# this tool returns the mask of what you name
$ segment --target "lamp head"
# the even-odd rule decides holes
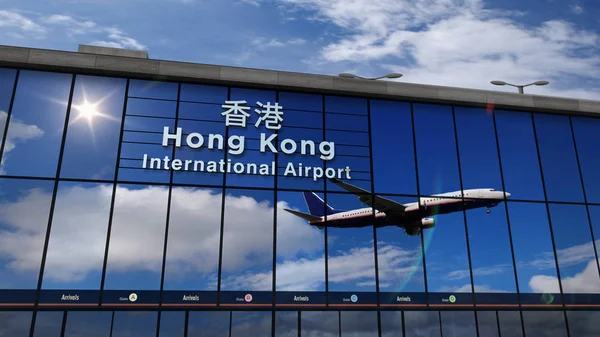
[[[386,77],[391,79],[395,78],[399,78],[403,76],[403,74],[399,73],[391,73],[387,75],[386,76]]]
[[[503,81],[502,81],[495,80],[491,81],[491,84],[495,85],[502,86],[506,85],[507,83]]]
[[[356,75],[349,73],[341,73],[337,76],[345,78],[355,78],[356,76]]]
[[[537,81],[533,83],[537,86],[541,86],[549,84],[549,81],[541,80],[539,81]]]

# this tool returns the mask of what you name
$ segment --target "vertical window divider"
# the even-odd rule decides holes
[[[415,174],[417,193],[417,204],[419,209],[419,213],[421,220],[423,217],[423,215],[420,201],[421,197],[419,175],[418,159],[417,142],[414,113],[414,105],[411,101],[410,106],[411,118],[411,122],[413,142],[413,150],[415,169]],[[421,227],[420,237],[421,245],[421,251],[423,267],[424,286],[426,307],[429,308],[428,284],[427,279],[425,249],[425,247],[423,227]],[[404,320],[404,314],[403,317]]]
[[[19,78],[20,74],[19,68],[16,72],[14,81],[10,101],[6,119],[4,127],[4,132],[2,138],[0,142],[0,163],[2,163],[5,145],[9,128],[9,124],[11,119],[14,102]]]
[[[459,138],[457,128],[455,107],[453,104],[451,110],[452,114],[455,142],[458,171],[460,187],[461,208],[463,216],[467,254],[469,267],[469,271],[471,286],[472,303],[476,334],[479,337],[478,318],[476,312],[476,302],[475,287],[473,275],[473,268],[470,248],[470,244],[468,228],[466,211],[465,206],[465,201],[464,188],[462,176],[462,170],[460,156]]]
[[[273,180],[274,178],[273,201],[273,231],[272,270],[272,288],[271,290],[272,294],[271,327],[271,336],[275,337],[276,321],[276,276],[277,254],[277,220],[278,210],[277,206],[278,202],[278,178],[279,162],[278,152],[274,153],[275,170]],[[275,94],[276,95],[275,102],[279,102],[279,91],[276,91]],[[279,135],[279,130],[275,130],[275,134]]]
[[[48,223],[46,229],[43,249],[40,264],[40,268],[36,291],[36,295],[30,329],[30,337],[33,337],[39,304],[47,254],[52,225],[56,199],[56,197],[58,190],[59,180],[64,152],[64,148],[69,120],[76,79],[76,75],[74,73],[71,78],[71,82],[70,91],[67,104],[64,124],[62,132],[62,136],[54,183],[49,215],[48,216]]]
[[[515,258],[512,230],[509,211],[508,200],[506,196],[506,187],[504,177],[500,144],[497,127],[496,115],[495,108],[492,112],[492,117],[496,142],[497,151],[500,170],[501,182],[502,189],[504,193],[505,209],[511,253],[517,296],[520,320],[521,322],[521,327],[523,336],[525,336],[525,331],[522,311],[521,300],[521,296],[517,269],[516,256]],[[499,316],[497,312],[498,325],[499,323]],[[500,324],[499,327],[500,330]]]
[[[380,293],[379,282],[378,250],[377,238],[376,215],[376,211],[374,207],[372,207],[373,236],[374,267],[375,271],[375,287],[377,311],[376,310],[377,320],[378,337],[382,337],[381,320]],[[371,197],[374,201],[375,199],[374,173],[372,135],[371,114],[371,99],[367,99],[367,115],[368,123],[369,147],[370,182],[371,190]]]
[[[567,332],[567,337],[570,337],[569,327],[567,318],[567,314],[565,310],[565,305],[563,289],[562,284],[562,279],[558,259],[556,246],[553,229],[549,203],[548,198],[545,179],[543,171],[543,164],[541,158],[538,136],[537,135],[537,130],[535,120],[535,114],[531,112],[531,120],[534,136],[539,165],[540,175],[542,182],[544,197],[545,208],[546,208],[551,240],[556,271],[560,294],[562,311],[563,314]]]
[[[130,79],[127,78],[125,88],[121,126],[119,138],[119,144],[117,152],[113,182],[112,191],[109,214],[105,247],[103,265],[101,277],[99,299],[98,307],[100,308],[104,299],[104,287],[105,283],[109,249],[111,236],[114,211],[117,189],[121,153],[123,145],[123,141],[128,100],[130,83]],[[114,320],[114,312],[113,314],[113,322]]]
[[[221,207],[220,228],[220,233],[219,238],[220,242],[219,247],[219,258],[218,262],[217,283],[217,293],[216,295],[217,299],[216,304],[218,309],[221,305],[221,292],[222,270],[223,258],[224,230],[224,226],[226,194],[226,184],[227,174],[225,171],[223,174],[223,184],[221,189],[222,193]],[[224,142],[224,158],[223,156],[224,162],[227,162],[228,150],[228,142]],[[231,87],[227,87],[227,100],[229,101],[231,98]],[[229,131],[229,126],[225,125],[225,135],[224,139],[228,139]],[[230,335],[231,333],[231,323],[230,325]],[[231,314],[230,316],[230,322],[231,320]]]
[[[323,227],[324,237],[324,252],[325,274],[325,307],[329,309],[329,280],[328,267],[329,269],[328,260],[328,237],[327,212],[324,212],[324,219],[325,223]],[[326,96],[321,95],[322,105],[322,138],[324,142],[327,136],[326,131]],[[327,181],[323,181],[324,211],[326,210],[326,206],[328,203],[328,196]],[[323,168],[325,172],[327,168],[327,162],[323,162]]]

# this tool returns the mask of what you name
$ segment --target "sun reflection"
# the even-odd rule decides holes
[[[86,101],[85,101],[80,105],[75,105],[74,107],[78,110],[79,114],[78,118],[77,119],[81,118],[85,118],[89,120],[93,119],[96,115],[102,115],[98,112],[97,107],[97,103],[94,104]]]

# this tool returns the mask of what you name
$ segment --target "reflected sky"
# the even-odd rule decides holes
[[[274,265],[276,290],[317,291],[376,291],[376,275],[382,292],[437,292],[514,293],[518,289],[524,293],[556,293],[561,285],[567,293],[600,293],[600,280],[593,241],[600,236],[596,206],[585,207],[584,202],[600,203],[597,148],[600,125],[597,119],[470,108],[213,86],[129,80],[103,77],[72,75],[22,71],[17,86],[2,156],[0,190],[0,288],[35,288],[55,182],[36,178],[55,178],[63,145],[60,177],[79,180],[58,183],[42,288],[47,289],[99,289],[103,262],[107,259],[105,289],[160,289],[161,273],[164,268],[164,290],[216,290],[220,272],[222,290],[272,290]],[[486,212],[483,208],[435,216],[436,227],[424,230],[422,236],[409,236],[399,227],[341,229],[328,227],[327,234],[282,209],[308,212],[301,191],[314,191],[335,209],[348,210],[365,207],[358,197],[323,179],[284,176],[287,164],[333,168],[352,167],[349,183],[401,203],[418,202],[420,195],[457,191],[462,187],[506,189],[512,198]],[[142,169],[142,155],[159,158],[170,156],[193,161],[219,161],[223,159],[274,165],[275,175],[260,175]],[[245,136],[245,153],[232,154],[226,140],[223,149],[161,146],[164,126],[172,133],[181,126],[183,141],[192,133]],[[285,139],[335,142],[335,158],[324,161],[315,155],[261,152],[261,133]],[[279,102],[284,110],[282,129],[275,131],[254,124],[260,116],[253,110],[257,102]],[[245,100],[252,108],[247,127],[226,126],[222,106],[226,100]],[[15,71],[0,69],[0,127],[7,119]],[[167,218],[170,224],[165,258],[163,254]],[[112,182],[116,175],[118,183],[112,206]],[[110,222],[111,228],[106,258],[106,230]],[[72,109],[66,104],[73,84]],[[5,176],[24,176],[32,179],[12,180]],[[571,205],[557,204],[564,201],[578,203]]]

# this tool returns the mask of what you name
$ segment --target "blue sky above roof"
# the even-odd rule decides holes
[[[75,51],[79,43],[148,50],[151,58],[335,75],[340,72],[354,72],[366,76],[377,75],[394,71],[406,74],[398,81],[509,91],[517,90],[509,87],[493,87],[488,81],[498,79],[520,84],[542,79],[552,81],[548,87],[528,87],[525,92],[581,98],[600,99],[599,19],[600,3],[593,1],[570,1],[538,0],[523,2],[513,1],[451,0],[415,0],[410,2],[357,0],[350,3],[340,0],[239,0],[235,1],[159,0],[144,1],[84,0],[60,0],[20,2],[12,0],[0,0],[0,44]]]

